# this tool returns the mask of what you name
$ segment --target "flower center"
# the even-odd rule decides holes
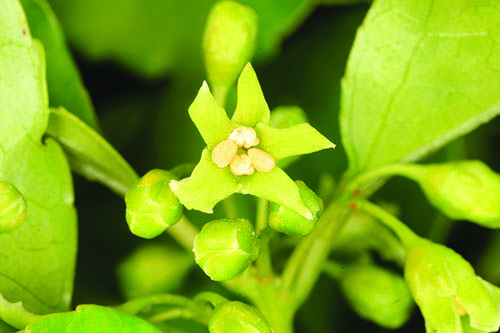
[[[255,170],[265,173],[271,171],[275,165],[275,160],[271,155],[260,149],[256,148],[252,148],[260,143],[255,130],[250,127],[239,127],[232,132],[227,139],[221,142],[215,146],[212,152],[212,160],[218,167],[223,168],[229,165],[232,173],[236,175],[249,175],[253,174]],[[238,154],[239,149],[243,152]],[[244,149],[248,149],[246,152]]]

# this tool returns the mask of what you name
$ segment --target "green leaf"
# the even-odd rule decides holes
[[[246,126],[253,127],[257,125],[260,122],[267,124],[269,121],[270,115],[270,111],[264,96],[255,72],[250,63],[247,63],[242,72],[238,80],[237,91],[237,104],[235,112],[232,118],[233,121]]]
[[[267,173],[257,172],[250,176],[241,176],[240,181],[243,186],[240,192],[242,193],[254,195],[287,207],[310,220],[314,218],[309,209],[305,206],[300,196],[298,186],[283,170],[278,167],[275,167]]]
[[[74,115],[61,108],[59,109],[51,109],[49,123],[47,129],[47,134],[54,137],[62,146],[70,162],[72,170],[84,176],[88,179],[100,182],[107,186],[118,194],[124,195],[128,190],[138,179],[137,174],[113,147],[97,133]]]
[[[49,139],[43,145],[40,140],[47,124],[48,112],[43,51],[40,44],[31,39],[25,17],[17,0],[0,0],[0,103],[0,179],[16,187],[26,200],[28,214],[25,222],[17,229],[9,233],[0,235],[0,292],[4,298],[12,302],[22,301],[28,311],[36,313],[45,313],[64,310],[69,307],[72,292],[76,254],[76,215],[73,206],[73,194],[70,170],[62,150],[57,143]]]
[[[76,333],[93,332],[128,332],[132,333],[139,332],[162,332],[161,330],[141,318],[129,315],[116,310],[101,306],[95,305],[79,305],[74,312],[47,315],[26,327],[25,332],[37,333],[48,332],[59,333],[72,332]]]
[[[56,107],[62,106],[69,110],[76,115],[91,127],[96,130],[98,129],[97,121],[91,101],[81,79],[77,68],[72,58],[59,23],[48,3],[44,0],[21,0],[22,5],[26,14],[31,32],[33,37],[39,39],[42,43],[45,50],[47,62],[47,81],[50,105]]]
[[[64,310],[70,305],[76,255],[76,215],[73,206],[73,198],[71,176],[68,163],[60,146],[52,140],[47,140],[45,146],[27,139],[8,151],[0,168],[0,178],[8,180],[12,184],[22,193],[27,202],[28,215],[26,220],[18,229],[0,236],[0,291],[9,302],[22,301],[28,311],[36,313],[45,313]]]
[[[204,82],[195,99],[189,108],[189,115],[203,138],[209,149],[213,149],[220,142],[227,139],[231,133],[237,126],[228,118],[226,113],[222,106],[219,105],[211,93],[206,82]]]
[[[260,147],[274,157],[278,161],[287,157],[311,153],[324,149],[333,148],[336,146],[311,126],[306,123],[304,123],[281,129],[271,127],[261,123],[256,126],[257,136],[261,139]]]
[[[500,31],[498,27],[500,12],[497,1],[491,0],[476,2],[465,0],[417,0],[399,1],[381,0],[374,3],[357,35],[349,60],[343,84],[341,122],[343,141],[349,157],[351,171],[357,172],[390,163],[415,160],[488,121],[500,112]]]
[[[229,168],[218,168],[212,160],[210,151],[204,149],[200,161],[192,172],[191,176],[180,181],[171,181],[170,186],[172,190],[182,204],[189,209],[195,209],[207,213],[212,213],[214,205],[237,191],[240,187]]]
[[[46,126],[47,116],[45,108],[47,103],[47,97],[43,80],[45,71],[42,46],[30,38],[26,21],[21,8],[17,1],[9,0],[0,0],[0,6],[1,10],[0,17],[0,137],[0,152],[4,153],[17,144],[24,138],[29,136],[34,140],[40,140]]]

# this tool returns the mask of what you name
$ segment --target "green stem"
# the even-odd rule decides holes
[[[260,240],[260,244],[259,255],[256,261],[257,269],[259,278],[266,278],[274,275],[274,271],[273,273],[271,254],[269,244],[274,231],[268,228],[261,233]]]
[[[170,308],[172,309],[165,310],[147,318],[147,320],[153,323],[157,323],[175,319],[180,318],[191,320],[198,322],[204,325],[208,325],[210,317],[205,315],[201,316],[196,312],[191,309],[187,308]]]
[[[273,234],[273,232],[268,226],[268,201],[259,197],[257,205],[256,224],[257,233],[260,237],[260,242],[259,255],[256,261],[257,268],[259,277],[264,278],[269,277],[273,275],[272,262],[269,244]]]
[[[342,276],[345,270],[344,266],[336,262],[329,260],[324,263],[323,270],[325,273],[334,279],[337,280]]]
[[[222,205],[225,213],[228,218],[238,218],[238,212],[234,196],[230,196],[222,201]]]
[[[420,238],[415,233],[402,222],[398,219],[384,210],[380,207],[365,200],[357,202],[358,209],[367,213],[378,219],[379,221],[383,223],[388,227],[399,237],[402,242],[408,249],[411,245]]]
[[[220,104],[224,109],[227,96],[230,86],[213,86],[212,88],[214,97],[219,104]]]
[[[203,301],[208,303],[214,308],[224,303],[228,302],[228,300],[224,297],[216,293],[212,292],[201,292],[195,296],[195,300],[198,301]]]
[[[192,300],[186,297],[177,295],[167,294],[160,294],[138,298],[132,300],[115,307],[118,310],[131,315],[135,315],[140,312],[144,309],[153,305],[171,305],[181,307],[187,307],[192,306],[193,302]]]
[[[206,325],[207,324],[213,310],[210,306],[196,300],[192,300],[183,296],[168,294],[159,294],[135,299],[115,307],[118,310],[131,315],[136,315],[145,309],[147,309],[154,305],[163,305],[172,306],[175,308],[170,308],[154,315],[148,319],[153,322],[159,322],[180,317],[183,318],[193,320]]]
[[[368,183],[378,178],[396,175],[403,176],[411,179],[417,181],[422,177],[425,171],[425,167],[414,164],[394,164],[385,166],[363,173],[351,181],[349,185],[348,184],[348,189],[352,191],[358,189],[363,185]]]
[[[257,204],[256,225],[257,233],[260,234],[267,228],[268,224],[268,201],[264,199],[260,198],[259,197]]]
[[[283,272],[283,287],[291,295],[293,295],[296,309],[304,302],[320,275],[334,240],[347,220],[352,210],[349,206],[349,192],[345,191],[337,197],[321,216],[313,233],[301,242],[292,254]]]
[[[175,224],[171,226],[166,230],[169,235],[173,238],[182,246],[188,251],[192,251],[195,237],[200,231],[183,215],[180,220]]]

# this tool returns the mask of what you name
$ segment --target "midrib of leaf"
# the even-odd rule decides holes
[[[425,40],[428,36],[428,29],[427,29],[430,18],[431,18],[433,9],[435,4],[435,0],[432,0],[429,6],[427,17],[423,23],[423,27],[424,29],[420,38],[413,49],[408,59],[408,63],[406,67],[401,80],[399,84],[391,95],[389,100],[385,108],[382,116],[382,120],[378,128],[370,145],[369,153],[365,159],[364,165],[368,165],[378,148],[378,143],[387,124],[389,117],[391,113],[391,109],[398,95],[407,82],[413,60],[414,60],[415,56]],[[351,131],[352,134],[352,128]]]

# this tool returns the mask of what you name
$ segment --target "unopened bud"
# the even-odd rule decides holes
[[[181,249],[166,245],[147,242],[139,246],[119,263],[117,270],[120,289],[126,298],[130,299],[157,294],[170,292],[176,289],[180,286],[194,264],[192,255]]]
[[[462,161],[452,163],[440,164],[425,166],[422,176],[417,179],[432,204],[442,211],[449,217],[453,219],[462,219],[471,221],[489,228],[500,228],[500,175],[494,172],[486,165],[479,161]]]
[[[182,215],[183,208],[169,186],[169,182],[173,179],[173,175],[164,170],[154,169],[141,178],[137,184],[129,190],[125,198],[126,206],[126,216],[127,222],[132,233],[140,237],[151,239],[157,236],[164,232],[166,228],[178,222]]]
[[[270,209],[269,222],[270,227],[277,231],[294,236],[305,236],[312,232],[322,210],[322,202],[320,198],[301,181],[297,181],[296,183],[299,189],[299,193],[302,200],[311,213],[311,218],[309,219],[299,214],[284,206],[279,205],[275,203],[271,203]]]
[[[268,323],[259,311],[252,306],[240,302],[234,301],[232,302],[228,302],[216,308],[215,312],[210,319],[208,327],[210,333],[271,333],[272,331]]]
[[[238,150],[238,145],[232,140],[227,139],[221,142],[215,146],[212,152],[212,160],[218,167],[223,168],[229,165],[236,155]]]
[[[254,173],[254,169],[251,164],[251,160],[248,155],[243,153],[244,154],[240,154],[236,155],[230,165],[230,168],[233,174],[238,176],[243,175],[250,175]]]
[[[257,33],[257,16],[253,9],[232,1],[223,1],[216,4],[211,11],[208,18],[203,39],[203,46],[204,56],[208,77],[216,95],[219,95],[218,91],[223,91],[222,95],[225,96],[229,88],[235,81],[239,75],[243,67],[251,58],[254,52]]]
[[[252,148],[247,151],[247,153],[251,161],[251,165],[259,172],[269,172],[274,168],[275,164],[275,160],[271,155],[264,151],[257,148]]]
[[[341,285],[343,293],[353,309],[362,317],[372,321],[380,326],[392,329],[400,327],[408,320],[411,313],[413,303],[410,291],[403,277],[382,268],[373,265],[365,264],[349,266],[343,273],[340,278]]]
[[[258,252],[258,240],[252,224],[247,219],[220,219],[208,223],[204,225],[200,233],[196,236],[193,250],[195,254],[195,261],[212,280],[219,281],[227,280],[236,277],[244,271],[252,261],[256,259]]]
[[[500,326],[500,308],[495,296],[480,277],[476,276],[473,268],[465,259],[452,250],[442,245],[433,243],[424,239],[420,239],[409,249],[405,269],[405,278],[416,302],[421,310],[429,330],[433,332],[462,332],[461,324],[459,319],[461,311],[469,316],[471,327],[487,332],[496,332]]]
[[[20,227],[26,218],[27,212],[27,205],[21,193],[13,186],[0,180],[0,233],[10,232]]]

